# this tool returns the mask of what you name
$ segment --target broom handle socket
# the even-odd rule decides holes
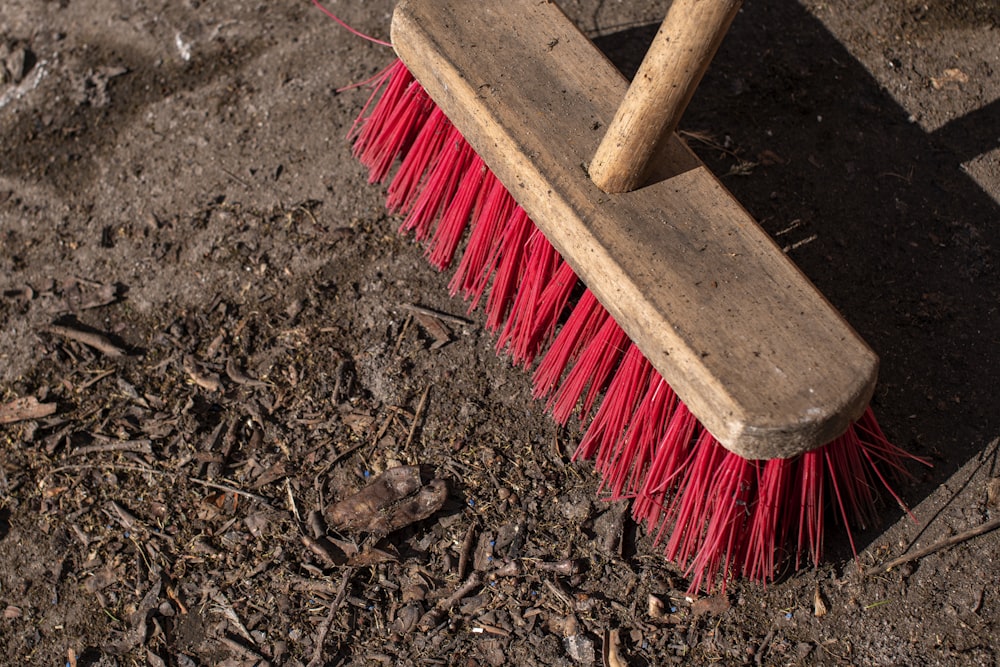
[[[589,171],[592,181],[606,193],[628,192],[645,184],[659,151],[674,131],[697,86],[741,5],[743,0],[674,0],[591,163]]]

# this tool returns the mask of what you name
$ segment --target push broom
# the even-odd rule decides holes
[[[586,429],[574,456],[594,459],[607,497],[632,499],[632,514],[665,546],[665,555],[684,569],[693,590],[741,575],[760,582],[774,578],[792,542],[796,559],[821,557],[825,505],[830,502],[845,526],[876,521],[876,486],[882,483],[898,501],[883,472],[903,473],[907,454],[887,441],[868,406],[877,374],[878,358],[674,132],[677,122],[741,3],[737,0],[675,0],[631,85],[553,3],[536,0],[401,0],[392,16],[392,44],[400,60],[384,72],[352,133],[355,152],[375,182],[385,181],[396,159],[402,159],[388,188],[387,206],[404,217],[402,229],[424,242],[431,264],[441,270],[458,261],[450,289],[477,305],[485,295],[486,326],[498,335],[497,348],[525,367],[534,366],[534,393],[564,425],[577,410]]]

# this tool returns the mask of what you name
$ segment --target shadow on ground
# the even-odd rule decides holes
[[[1000,244],[998,193],[988,193],[964,172],[961,164],[1000,145],[1000,102],[995,101],[932,132],[924,131],[820,22],[792,0],[745,3],[681,123],[690,144],[879,354],[883,364],[873,404],[891,438],[911,452],[932,460],[933,471],[916,470],[917,483],[903,492],[908,504],[915,505],[984,447],[1000,430],[992,387],[1000,372],[996,338],[1000,281],[995,269],[994,249]],[[627,76],[634,73],[657,25],[627,29],[595,40]],[[847,545],[832,543],[831,556],[846,555]],[[899,509],[889,507],[885,525],[899,517]],[[859,548],[879,535],[874,532],[862,536]],[[906,62],[894,64],[905,77]]]

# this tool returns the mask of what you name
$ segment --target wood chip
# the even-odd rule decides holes
[[[231,358],[226,360],[226,375],[236,384],[253,387],[258,387],[267,386],[267,383],[248,376],[236,364]]]
[[[712,615],[717,615],[727,611],[730,607],[730,602],[725,595],[715,596],[698,599],[690,605],[693,616],[699,616],[707,614]]]
[[[430,347],[431,350],[436,350],[448,344],[451,340],[451,332],[438,317],[421,311],[414,311],[414,317],[421,326],[434,340]]]
[[[940,77],[931,77],[931,85],[936,90],[952,87],[959,87],[963,84],[968,83],[970,79],[968,75],[960,69],[956,68],[946,68]]]
[[[827,608],[822,596],[819,585],[817,582],[814,592],[814,617],[821,618],[827,614]]]
[[[992,477],[987,483],[987,504],[990,509],[997,509],[1000,505],[1000,477]]]
[[[67,326],[53,324],[48,327],[49,332],[66,339],[82,343],[96,350],[109,357],[119,357],[127,355],[126,350],[115,344],[107,337],[101,333],[79,329]]]
[[[442,507],[447,497],[447,483],[441,479],[434,479],[423,485],[418,466],[401,466],[384,471],[374,482],[357,493],[327,508],[326,517],[332,528],[344,531],[354,530],[385,535],[429,517]]]
[[[606,667],[627,667],[628,663],[622,656],[620,650],[620,638],[618,629],[612,629],[605,632],[603,647],[603,656]]]
[[[211,392],[222,391],[222,385],[221,380],[218,374],[208,371],[192,356],[188,355],[183,359],[183,368],[190,378],[193,383]]]
[[[33,395],[16,399],[0,406],[0,424],[14,423],[20,421],[43,418],[55,414],[57,407],[56,403],[40,403]]]

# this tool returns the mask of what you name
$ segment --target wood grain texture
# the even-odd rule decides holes
[[[661,146],[670,139],[728,28],[742,4],[742,0],[674,0],[645,57],[599,146],[589,167],[590,177],[598,187],[609,193],[629,192],[645,184],[649,177],[651,165]]]
[[[627,194],[606,195],[591,182],[585,168],[626,91],[627,81],[553,3],[528,0],[484,3],[467,0],[402,0],[394,15],[391,38],[400,57],[572,267],[709,431],[727,448],[749,459],[789,457],[831,441],[864,411],[873,390],[878,358],[711,173],[675,135],[661,151],[656,183]]]

